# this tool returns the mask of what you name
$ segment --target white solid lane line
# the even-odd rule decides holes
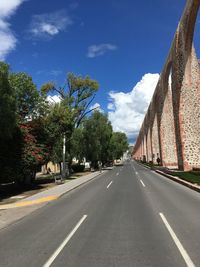
[[[144,188],[145,186],[144,182],[140,179],[140,181],[143,186]]]
[[[87,217],[87,215],[84,215],[76,225],[70,233],[61,244],[52,255],[48,260],[43,266],[44,267],[49,267],[54,261],[59,254],[69,241],[81,225],[83,222]]]
[[[180,252],[182,256],[185,261],[186,265],[189,267],[195,267],[194,263],[192,261],[187,252],[182,245],[175,233],[169,224],[166,218],[163,213],[159,213],[163,221],[163,223],[164,223],[172,238]]]
[[[112,180],[108,185],[107,188],[108,189],[111,185],[113,182]]]

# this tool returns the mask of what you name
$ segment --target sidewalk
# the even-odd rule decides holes
[[[51,201],[58,199],[60,197],[66,193],[88,182],[98,176],[99,176],[106,172],[104,171],[101,172],[97,171],[90,174],[81,177],[76,179],[49,189],[38,193],[22,200],[20,200],[14,203],[10,204],[1,205],[0,208],[0,229],[1,229],[18,220],[31,213],[37,209],[44,206],[45,205]]]

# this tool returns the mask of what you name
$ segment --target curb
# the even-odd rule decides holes
[[[135,162],[138,164],[142,166],[155,172],[172,180],[176,182],[193,190],[200,193],[200,186],[196,186],[196,185],[182,179],[176,176],[172,176],[172,175],[165,173],[159,170],[153,169],[152,169],[149,167],[138,162]]]
[[[43,197],[33,200],[29,200],[23,199],[25,200],[18,201],[14,203],[2,205],[0,205],[0,210],[5,210],[10,209],[23,207],[35,205],[44,203],[48,203],[57,199],[58,199],[65,194],[89,182],[100,175],[106,172],[101,172],[103,173],[98,173],[94,176],[87,180],[82,182],[82,183],[76,185],[72,188],[70,188],[64,192],[63,192],[59,194],[46,196],[47,197]]]
[[[158,170],[154,170],[155,172],[160,174],[176,182],[189,188],[195,191],[200,193],[200,187],[193,184],[189,182],[179,178],[180,177],[173,176],[169,174],[167,174],[163,172]]]

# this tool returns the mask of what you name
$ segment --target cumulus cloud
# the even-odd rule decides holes
[[[15,38],[14,34],[10,28],[11,26],[9,22],[8,22],[11,16],[14,15],[14,14],[19,6],[25,1],[23,0],[1,0],[0,3],[0,60],[5,60],[6,57],[9,53],[10,52],[15,49],[17,41],[16,36]]]
[[[93,109],[97,110],[102,113],[104,112],[99,103],[96,103],[90,107],[89,110],[95,110]]]
[[[47,96],[47,101],[51,104],[60,103],[61,99],[59,95],[54,95],[52,96]]]
[[[61,11],[57,11],[52,13],[48,13],[36,15],[33,16],[32,19],[29,29],[29,31],[32,35],[33,37],[40,38],[45,38],[52,37],[63,31],[68,27],[73,24],[73,22],[69,15],[66,14],[66,11],[62,10]]]
[[[112,92],[114,91],[109,92],[108,115],[109,120],[110,120],[115,131],[121,131],[127,134],[130,141],[135,141],[144,118],[146,112],[159,78],[159,74],[152,74],[148,73],[143,76],[140,82],[139,81],[131,91],[127,93],[121,92]]]
[[[108,44],[108,43],[106,44],[92,45],[88,47],[87,57],[91,58],[95,58],[95,57],[104,55],[105,53],[109,51],[113,51],[117,49],[117,46],[112,44]]]

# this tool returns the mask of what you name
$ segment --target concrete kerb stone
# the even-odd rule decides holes
[[[4,209],[2,204],[0,207],[0,230],[1,230],[13,224],[27,216],[37,210],[43,207],[47,204],[48,204],[50,200],[49,200],[45,202],[43,197],[43,201],[37,199],[36,195],[41,194],[39,193],[34,195],[31,198],[35,197],[36,204],[32,203],[31,205],[23,205],[23,200],[19,201],[14,204],[19,203],[20,203],[20,206],[11,208],[6,205],[4,205]],[[71,187],[71,188],[60,193],[59,196],[52,196],[48,195],[47,197],[52,198],[51,201],[62,196],[63,195],[84,184],[105,173],[107,171],[102,171],[102,173],[97,172],[86,175],[77,179],[79,182],[78,186],[77,184]],[[63,187],[62,186],[71,184],[72,185],[76,180],[73,180],[65,184],[61,185],[55,188]],[[47,190],[46,189],[46,194],[49,190],[53,189],[52,187],[51,189]],[[26,198],[30,199],[30,197]]]
[[[182,179],[181,179],[178,177],[170,175],[158,170],[153,170],[156,172],[174,181],[187,187],[195,191],[200,192],[200,186],[196,185]]]
[[[172,180],[189,188],[200,193],[200,186],[194,184],[184,180],[176,176],[173,176],[169,174],[163,172],[159,170],[153,169],[150,168],[150,167],[138,162],[135,162],[138,164],[146,168],[156,172],[157,173],[168,178]]]
[[[4,210],[29,206],[41,204],[50,202],[59,198],[66,193],[67,193],[88,182],[100,175],[106,172],[107,171],[103,171],[102,173],[97,172],[84,176],[81,177],[76,180],[73,180],[67,183],[59,185],[59,186],[51,188],[52,189],[46,190],[31,196],[24,199],[11,204],[0,205],[0,210]]]

